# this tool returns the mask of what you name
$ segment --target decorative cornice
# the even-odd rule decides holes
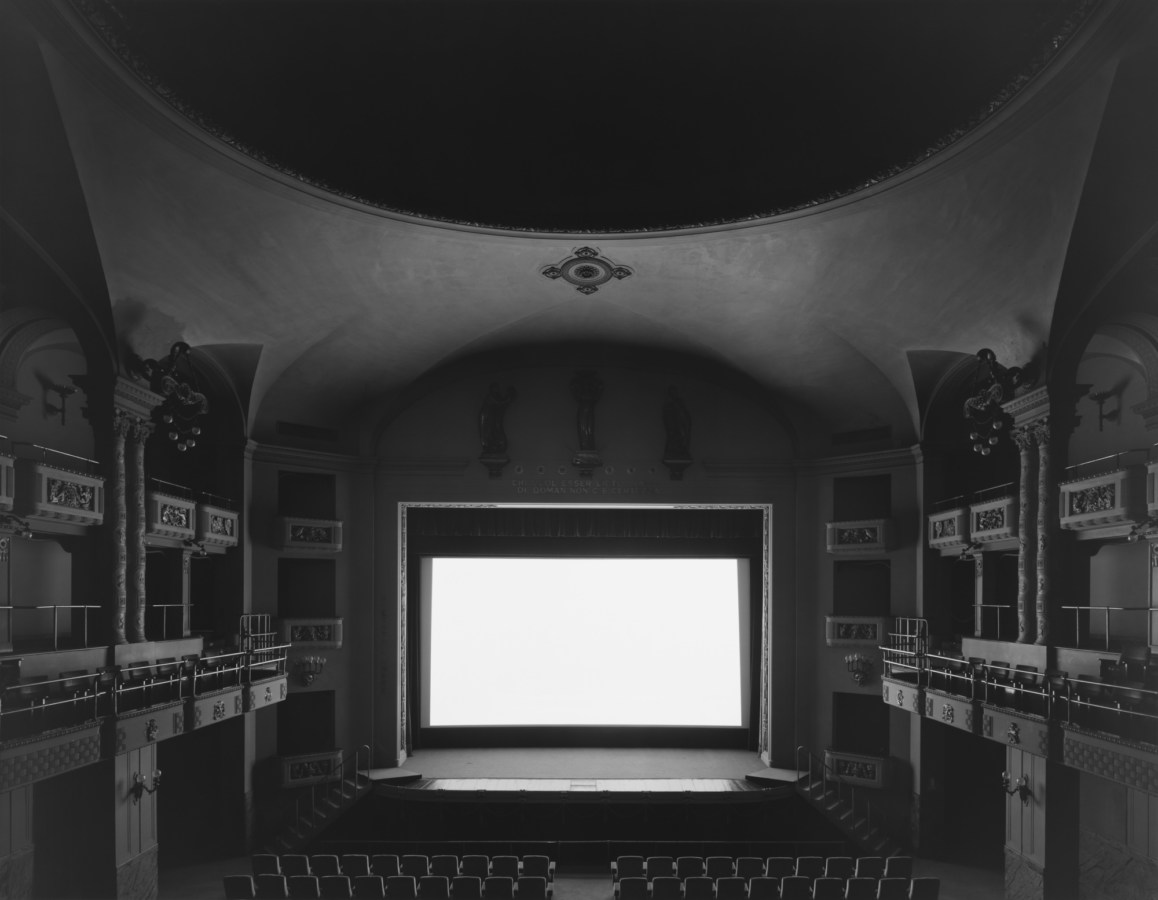
[[[123,376],[117,376],[114,387],[113,397],[115,409],[147,421],[151,416],[153,410],[164,402],[165,397],[150,390],[146,386]]]
[[[1014,427],[1027,426],[1049,416],[1050,409],[1048,391],[1047,387],[1043,385],[1000,404],[1006,414],[1012,418]]]
[[[914,446],[844,456],[794,460],[792,464],[796,470],[813,474],[833,474],[848,471],[856,472],[860,474],[878,470],[889,470],[917,465],[921,460],[922,456],[919,444]]]
[[[833,190],[805,201],[737,217],[726,217],[691,223],[666,223],[633,228],[559,228],[488,223],[440,217],[378,202],[293,169],[261,149],[246,144],[208,116],[184,100],[139,58],[132,51],[121,35],[121,28],[96,0],[71,0],[71,5],[107,50],[160,100],[193,126],[246,157],[298,182],[331,195],[371,208],[425,222],[514,233],[592,235],[599,234],[641,234],[716,228],[757,222],[794,212],[807,210],[847,198],[904,174],[957,144],[989,121],[1043,73],[1052,61],[1069,43],[1099,4],[1101,0],[1077,0],[1074,9],[1024,69],[968,120],[908,159],[885,169],[848,188]]]

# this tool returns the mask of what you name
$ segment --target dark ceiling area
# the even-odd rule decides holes
[[[574,0],[242,2],[238,0],[121,0],[84,7],[141,73],[189,115],[265,160],[332,190],[392,209],[443,220],[546,231],[644,230],[739,220],[808,205],[855,189],[915,161],[969,127],[1046,62],[1055,36],[1070,29],[1090,3],[824,0],[801,2],[601,2]]]

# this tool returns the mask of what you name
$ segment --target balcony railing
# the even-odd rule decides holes
[[[1111,630],[1111,613],[1120,613],[1141,614],[1147,616],[1145,635],[1154,631],[1154,617],[1158,612],[1158,607],[1085,606],[1061,606],[1061,610],[1074,613],[1074,647],[1081,649],[1092,649],[1093,637],[1092,626],[1096,612],[1101,614],[1103,649],[1110,650],[1113,643],[1123,640],[1137,640],[1124,634],[1114,635]],[[1081,617],[1084,613],[1088,616],[1083,630]],[[1139,634],[1136,629],[1130,629],[1129,635]]]
[[[42,639],[39,635],[19,634],[15,627],[14,614],[34,612],[47,619],[47,611],[51,611],[52,625],[51,650],[88,648],[89,620],[89,611],[101,609],[100,605],[59,604],[55,605],[24,606],[0,605],[0,614],[5,615],[5,629],[4,633],[14,649],[19,649],[18,644],[39,645]],[[60,614],[62,610],[67,611],[79,610],[81,623],[79,641],[70,641],[67,646],[62,646],[62,639]],[[68,630],[72,632],[71,621]]]

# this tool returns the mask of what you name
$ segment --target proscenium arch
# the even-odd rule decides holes
[[[770,656],[769,633],[771,594],[771,528],[772,504],[638,504],[599,504],[424,502],[398,501],[397,598],[400,621],[398,640],[399,727],[403,753],[408,756],[412,749],[410,740],[412,712],[409,708],[408,686],[408,581],[407,560],[408,556],[407,515],[413,508],[474,509],[527,508],[556,509],[577,508],[590,509],[713,510],[756,510],[762,514],[761,563],[760,656],[757,710],[757,753],[766,760],[769,754],[769,672]]]

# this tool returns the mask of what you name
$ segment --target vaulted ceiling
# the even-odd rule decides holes
[[[954,362],[987,345],[1012,365],[1038,355],[1049,337],[1080,207],[1098,205],[1085,192],[1123,52],[1154,31],[1149,8],[1131,3],[798,3],[381,3],[29,3],[8,39],[28,88],[19,104],[29,170],[41,170],[40,209],[74,221],[79,206],[91,228],[63,266],[93,308],[92,319],[142,355],[157,355],[179,338],[215,357],[237,380],[254,436],[268,435],[279,418],[357,431],[437,368],[560,342],[674,352],[744,373],[809,434],[888,425],[899,445],[915,441],[930,388]],[[542,272],[583,248],[631,271],[588,294]],[[47,225],[29,223],[35,203],[18,188],[3,204],[7,223],[41,235],[46,255],[59,257]]]

